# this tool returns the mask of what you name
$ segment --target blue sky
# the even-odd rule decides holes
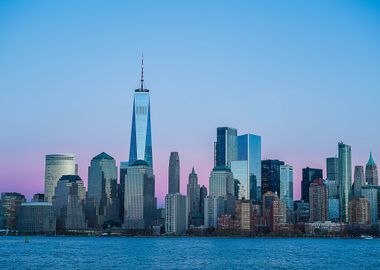
[[[133,91],[139,83],[141,53],[144,53],[146,86],[151,90],[153,151],[158,195],[162,197],[167,188],[167,168],[170,151],[180,151],[183,193],[192,165],[197,170],[202,184],[207,184],[213,161],[213,144],[217,126],[237,127],[240,133],[255,133],[262,136],[264,158],[278,158],[294,166],[296,195],[303,167],[308,166],[325,168],[325,158],[337,154],[337,142],[341,140],[352,145],[353,165],[366,163],[370,150],[374,152],[374,161],[380,160],[379,129],[380,71],[380,2],[373,1],[102,1],[11,1],[1,0],[0,5],[0,104],[1,125],[0,146],[0,191],[19,191],[29,195],[43,190],[44,154],[59,152],[72,152],[78,156],[81,177],[87,182],[87,167],[92,157],[104,150],[119,161],[128,160]]]

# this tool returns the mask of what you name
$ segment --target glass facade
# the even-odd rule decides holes
[[[348,223],[349,219],[349,197],[351,193],[352,174],[351,151],[351,146],[344,144],[341,141],[338,145],[339,169],[339,194],[340,204],[339,202],[340,208],[340,221],[343,222]]]
[[[230,167],[232,161],[237,159],[237,131],[235,128],[223,127],[218,127],[217,130],[217,140],[215,144],[215,166],[226,166]]]
[[[288,165],[284,165],[280,166],[280,198],[285,204],[288,209],[292,209],[294,208],[293,197],[293,167]]]
[[[150,167],[153,167],[152,149],[151,130],[150,105],[150,97],[149,90],[145,89],[138,89],[135,91],[133,107],[132,124],[131,134],[130,149],[129,164],[133,164],[137,160],[143,160],[147,162]]]
[[[367,199],[368,199],[369,203],[370,211],[370,223],[372,224],[376,224],[378,219],[378,199],[380,188],[379,186],[373,185],[362,186],[362,196]]]

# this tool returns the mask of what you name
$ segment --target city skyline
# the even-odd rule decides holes
[[[258,28],[247,12],[234,22],[224,31],[223,26],[227,25],[227,6],[216,11],[222,16],[216,21],[222,25],[214,25],[206,19],[206,12],[212,8],[206,4],[200,18],[209,28],[219,30],[212,37],[227,43],[220,51],[210,45],[202,48],[195,46],[197,57],[192,59],[178,48],[153,48],[143,43],[128,47],[129,39],[117,39],[120,43],[101,43],[105,51],[92,49],[84,55],[87,42],[79,37],[85,27],[75,31],[72,25],[64,26],[60,20],[53,21],[51,27],[61,27],[64,37],[76,36],[81,42],[76,50],[67,40],[63,46],[52,42],[38,50],[38,42],[31,43],[28,48],[35,50],[42,55],[41,61],[26,52],[16,57],[23,47],[18,42],[23,39],[30,40],[26,30],[33,30],[35,41],[41,41],[52,28],[44,27],[38,31],[25,25],[30,21],[32,27],[41,24],[44,18],[51,16],[43,11],[41,19],[29,13],[39,6],[25,3],[24,18],[18,25],[12,20],[22,15],[13,13],[12,3],[2,4],[8,15],[0,17],[0,26],[5,29],[0,55],[4,61],[0,64],[1,82],[1,113],[4,130],[0,144],[4,152],[0,160],[4,167],[0,174],[0,191],[16,191],[30,196],[44,190],[44,160],[46,154],[63,153],[74,153],[79,167],[79,174],[88,189],[87,168],[92,157],[104,151],[115,158],[117,166],[128,160],[133,90],[138,86],[140,54],[144,50],[147,88],[151,89],[153,152],[157,195],[161,204],[167,190],[168,156],[171,151],[179,152],[181,159],[181,179],[186,179],[193,166],[197,172],[200,184],[208,186],[208,178],[213,166],[213,143],[216,139],[215,128],[225,126],[236,128],[240,134],[252,133],[262,135],[262,159],[280,159],[294,168],[295,199],[299,198],[303,167],[322,168],[326,177],[325,158],[339,155],[336,146],[340,139],[352,146],[352,167],[359,165],[365,166],[371,150],[376,163],[379,159],[379,130],[367,117],[377,118],[376,104],[378,79],[376,73],[379,54],[375,49],[379,44],[379,30],[374,28],[379,19],[365,5],[351,2],[340,14],[328,21],[338,34],[340,40],[320,34],[314,27],[327,27],[327,23],[320,25],[305,18],[316,34],[325,38],[313,44],[309,39],[314,36],[301,26],[296,28],[302,35],[285,43],[283,48],[276,47],[274,41],[281,41],[280,28],[273,23],[266,26],[268,33]],[[236,47],[245,51],[244,56],[229,50],[228,40],[239,27],[256,35],[256,39],[239,37]],[[343,30],[343,25],[337,22],[338,18],[348,19],[362,18],[352,30],[363,39],[354,41]],[[294,34],[290,29],[298,21],[275,9],[273,13],[287,19],[282,27],[286,34]],[[192,35],[207,33],[194,24],[197,31],[187,28],[183,34],[186,43]],[[322,23],[319,8],[312,13],[308,4],[300,4],[301,8],[311,12],[318,23]],[[73,53],[66,62],[58,56],[58,49],[66,48]],[[110,39],[123,36],[123,28],[116,27],[115,33],[106,36]],[[138,30],[146,30],[147,24],[124,33],[142,35]],[[297,43],[303,48],[298,56],[291,56]],[[327,49],[332,38],[332,47],[318,62],[316,57]],[[251,4],[262,12],[266,8],[264,4]],[[133,4],[128,14],[132,16],[139,5]],[[112,46],[116,46],[116,53],[110,55],[106,52]],[[186,192],[186,181],[181,181],[181,194]],[[91,27],[88,32],[92,41],[97,40]],[[49,57],[54,57],[59,64],[48,64]],[[331,10],[340,7],[323,3],[318,7],[328,6]],[[317,68],[326,67],[327,71],[313,74]],[[109,9],[118,19],[122,19],[121,13]],[[74,16],[71,22],[80,24],[82,20]],[[77,62],[81,63],[71,71],[66,69]],[[269,23],[265,18],[258,17],[256,22]],[[175,6],[182,11],[180,15],[187,16],[182,6]],[[145,12],[154,16],[153,10],[148,8]],[[299,14],[300,10],[288,10],[292,14]],[[327,68],[334,60],[339,60],[331,68]],[[99,63],[93,69],[91,60]],[[246,47],[243,42],[248,42],[253,48]],[[169,36],[170,28],[162,32]],[[271,110],[266,110],[266,104],[271,104]],[[277,76],[277,83],[273,82],[272,76]],[[354,112],[358,102],[363,104]],[[352,69],[344,67],[349,62]],[[284,69],[281,74],[277,64]],[[56,8],[61,4],[49,4]],[[180,41],[173,46],[182,46]],[[21,68],[16,73],[14,66]],[[308,61],[317,66],[310,67]],[[340,49],[345,40],[347,45]],[[185,21],[179,21],[186,28]],[[12,36],[11,30],[19,36]],[[80,78],[74,73],[80,71]],[[220,58],[226,50],[225,58]],[[361,71],[363,65],[368,68]],[[355,99],[360,93],[361,99]],[[94,8],[93,12],[101,12]]]

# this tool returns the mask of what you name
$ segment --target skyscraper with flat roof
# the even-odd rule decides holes
[[[52,199],[55,194],[55,189],[60,178],[64,175],[73,175],[77,174],[76,163],[74,154],[51,154],[46,156],[45,163],[45,201],[52,202]]]
[[[129,164],[133,164],[137,160],[145,160],[151,168],[153,165],[152,147],[151,128],[150,103],[150,94],[148,89],[144,88],[143,59],[142,60],[140,87],[135,90],[133,106],[132,123],[131,136],[130,147]]]
[[[293,210],[294,206],[293,197],[293,167],[289,165],[281,165],[280,168],[280,198],[285,204],[287,208]]]
[[[317,179],[322,179],[323,177],[323,173],[322,169],[318,169],[306,167],[307,168],[302,169],[302,173],[301,190],[301,199],[305,201],[305,202],[309,202],[309,188],[312,182]]]
[[[230,167],[232,161],[237,159],[237,131],[235,128],[225,127],[217,127],[217,139],[214,146],[215,156],[215,162],[214,160],[215,167],[220,166],[225,166]]]
[[[165,220],[165,229],[167,233],[171,233],[173,234],[180,235],[185,233],[187,229],[187,217],[186,200],[186,196],[182,195],[179,193],[174,193],[176,194],[171,193],[166,195],[165,200],[166,209],[165,214],[166,215]]]
[[[246,134],[237,137],[237,160],[232,160],[230,163],[231,170],[233,173],[235,179],[239,181],[238,198],[241,199],[249,199],[255,201],[260,201],[261,199],[261,137],[256,135],[250,134]]]
[[[340,221],[345,223],[349,223],[349,198],[351,193],[352,177],[351,149],[351,146],[344,144],[343,142],[339,142],[338,146],[339,168],[339,195]]]
[[[180,193],[180,161],[178,152],[171,152],[170,155],[168,173],[168,193],[171,194]]]
[[[355,166],[354,173],[353,193],[353,194],[355,197],[359,197],[361,196],[361,192],[362,186],[366,185],[365,181],[365,177],[364,170],[363,166]]]
[[[261,162],[262,166],[262,170],[261,168],[262,176],[262,194],[264,194],[270,191],[274,193],[280,194],[280,167],[285,164],[283,161],[275,160],[264,160]]]
[[[338,167],[339,159],[336,157],[330,157],[326,159],[326,165],[327,179],[330,180],[339,181],[339,172],[338,174],[339,165]]]

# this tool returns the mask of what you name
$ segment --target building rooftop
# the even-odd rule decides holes
[[[52,203],[46,202],[24,202],[26,203],[22,203],[21,206],[52,206]]]
[[[231,171],[229,167],[227,166],[217,166],[213,168],[213,171]]]
[[[79,177],[81,176],[75,175],[64,175],[58,180],[61,181],[67,181],[72,182],[81,181],[83,180]]]
[[[103,152],[99,154],[93,158],[93,159],[97,160],[102,159],[114,160],[114,158],[107,154],[108,153]]]
[[[370,152],[370,156],[368,162],[367,161],[367,166],[376,166],[376,164],[373,159],[372,154],[372,152]]]
[[[149,164],[144,160],[137,160],[131,165],[134,166],[149,166]]]

